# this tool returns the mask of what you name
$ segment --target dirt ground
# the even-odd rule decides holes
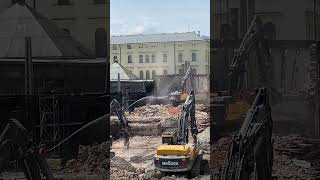
[[[288,128],[288,127],[281,130],[278,124],[273,125],[276,127],[272,137],[274,150],[273,175],[277,176],[278,180],[315,180],[320,179],[320,157],[319,142],[314,142],[308,132],[304,133],[300,128],[300,132],[296,127],[294,131],[290,129],[290,132],[283,130]],[[220,178],[223,167],[225,156],[228,150],[228,147],[231,142],[232,136],[227,136],[222,138],[211,146],[211,163],[210,161],[211,169],[211,174],[214,180]],[[299,133],[295,133],[298,131]]]
[[[113,143],[111,152],[113,152],[114,156],[111,160],[111,179],[115,178],[120,179],[124,179],[129,176],[131,180],[132,179],[147,179],[160,179],[164,180],[175,179],[187,179],[184,174],[173,174],[162,177],[154,171],[153,164],[153,157],[155,153],[156,148],[161,144],[161,136],[135,136],[130,138],[130,147],[127,151],[123,145],[123,140],[121,139],[114,142]],[[210,180],[210,175],[209,174],[193,179]],[[209,139],[207,137],[204,141],[202,137],[205,136],[203,134],[200,138],[201,144],[206,144],[203,142]],[[204,159],[209,161],[209,151],[206,152],[208,153],[204,155]],[[208,136],[210,131],[206,130],[208,131],[204,131]],[[118,162],[121,161],[121,163]]]

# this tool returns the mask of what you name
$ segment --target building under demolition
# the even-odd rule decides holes
[[[93,120],[104,115],[108,112],[109,105],[107,96],[108,90],[106,81],[107,65],[105,58],[96,58],[96,55],[86,48],[47,19],[42,16],[26,5],[22,4],[15,4],[1,14],[0,15],[0,50],[0,116],[3,123],[9,118],[15,118],[22,122],[25,127],[30,131],[37,142],[45,143],[48,147],[52,147],[80,127]],[[74,138],[67,144],[57,148],[52,155],[58,156],[71,154],[74,155],[78,148],[78,144],[87,144],[92,142],[105,140],[108,136],[108,122],[103,122],[102,129],[95,129],[94,135],[84,138],[80,135]]]

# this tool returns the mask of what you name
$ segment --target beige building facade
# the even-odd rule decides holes
[[[111,62],[117,62],[119,63],[141,79],[152,79],[157,75],[162,75],[183,74],[186,70],[185,64],[189,64],[195,74],[209,74],[209,49],[210,47],[209,42],[191,31],[187,33],[175,33],[147,35],[111,36],[110,57]]]
[[[35,8],[35,10],[43,16],[51,20],[63,30],[68,33],[77,40],[81,42],[85,46],[95,52],[96,44],[102,43],[101,39],[106,39],[109,33],[108,22],[109,24],[109,9],[110,5],[109,0],[25,0],[26,4],[28,4],[31,8]],[[12,6],[16,1],[24,1],[22,0],[0,0],[0,13]],[[105,48],[105,44],[103,47]]]

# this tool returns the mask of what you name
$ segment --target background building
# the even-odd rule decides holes
[[[109,22],[109,16],[108,14],[110,5],[107,0],[40,0],[0,0],[0,13],[12,6],[16,2],[24,2],[34,9],[43,16],[47,18],[57,25],[63,30],[82,43],[85,47],[99,52],[100,56],[106,57],[106,51],[107,37],[109,33],[109,29],[107,25]]]
[[[237,39],[243,37],[247,30],[252,20],[254,15],[258,15],[262,20],[268,35],[271,39],[278,40],[320,40],[320,1],[316,0],[306,0],[302,1],[296,0],[271,1],[257,0],[216,0],[212,1],[213,5],[212,16],[212,22],[215,22],[212,30],[214,38],[226,38]]]
[[[187,61],[193,69],[194,73],[199,74],[209,74],[209,42],[194,32],[188,32],[186,33],[169,33],[146,35],[137,35],[115,36],[111,36],[110,55],[111,62],[117,62],[133,73],[135,75],[141,79],[152,79],[157,75],[181,74],[185,72],[186,68],[184,67]]]

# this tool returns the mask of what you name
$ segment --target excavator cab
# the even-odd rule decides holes
[[[164,133],[163,131],[162,138],[162,144],[172,145],[177,144],[177,136],[178,130],[175,128],[171,129],[167,129]]]

